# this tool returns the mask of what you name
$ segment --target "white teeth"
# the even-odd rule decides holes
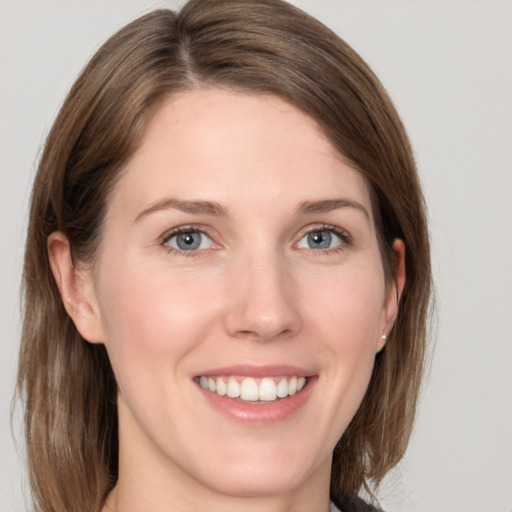
[[[225,396],[227,393],[227,386],[225,382],[222,378],[218,378],[216,382],[216,387],[217,387],[216,391],[218,395],[223,396]]]
[[[240,395],[240,385],[234,378],[230,378],[228,381],[227,388],[227,396],[231,398],[238,398]]]
[[[266,401],[272,401],[276,400],[277,394],[277,387],[273,379],[269,378],[264,378],[261,382],[259,386],[259,400]]]
[[[283,398],[287,396],[288,396],[288,384],[287,379],[283,377],[277,386],[277,395],[279,398]]]
[[[296,377],[292,377],[290,380],[288,387],[288,391],[291,396],[295,394],[297,391],[297,379]]]
[[[199,384],[203,389],[208,390],[222,396],[226,396],[230,398],[239,398],[245,401],[261,401],[270,402],[274,401],[278,398],[285,398],[288,396],[292,396],[303,389],[307,381],[306,377],[281,377],[279,380],[269,377],[262,378],[258,383],[254,378],[248,377],[242,379],[233,377],[226,378],[220,377],[215,378],[211,377],[201,376],[199,379]]]
[[[240,388],[240,399],[248,401],[254,401],[258,400],[259,395],[259,391],[258,384],[251,378],[245,378],[242,382]]]

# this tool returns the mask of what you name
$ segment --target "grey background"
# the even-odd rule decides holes
[[[512,503],[512,157],[512,2],[508,0],[390,0],[384,1],[300,0],[294,2],[322,20],[351,44],[375,70],[394,99],[412,138],[430,209],[439,314],[437,344],[412,443],[403,463],[387,478],[379,494],[386,509],[392,512],[512,512]],[[0,512],[27,510],[19,411],[15,416],[12,433],[9,418],[14,381],[20,319],[18,290],[31,180],[42,142],[70,85],[89,56],[111,34],[129,20],[155,7],[176,4],[144,0],[42,1],[0,0],[0,325],[2,356],[0,360]]]

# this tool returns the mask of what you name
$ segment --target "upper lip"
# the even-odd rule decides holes
[[[256,377],[275,377],[286,376],[309,377],[314,376],[316,373],[310,370],[291,365],[276,364],[268,365],[255,365],[244,364],[240,365],[235,365],[205,370],[204,372],[198,374],[198,376],[212,377],[221,376],[233,376]]]

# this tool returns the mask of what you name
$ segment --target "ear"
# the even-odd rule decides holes
[[[95,294],[92,269],[78,266],[74,264],[71,257],[69,241],[62,232],[56,231],[49,236],[47,244],[51,268],[65,308],[80,334],[91,343],[102,343],[104,339],[101,320]]]
[[[392,246],[394,255],[393,278],[388,284],[382,312],[381,333],[377,345],[377,351],[379,351],[384,347],[388,333],[390,332],[397,317],[400,298],[404,287],[406,278],[405,257],[405,243],[400,239],[395,239]]]

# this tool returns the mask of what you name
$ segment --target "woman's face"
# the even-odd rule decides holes
[[[202,89],[174,96],[163,105],[149,123],[140,146],[111,195],[99,254],[89,275],[92,285],[90,299],[96,328],[81,329],[88,340],[105,343],[119,386],[121,475],[126,467],[158,486],[158,480],[179,482],[183,485],[234,495],[272,494],[292,490],[315,480],[328,480],[333,447],[358,409],[370,379],[376,352],[383,347],[382,334],[389,331],[397,309],[393,286],[387,286],[377,243],[368,188],[359,173],[342,161],[311,118],[282,100],[268,95],[246,95],[218,89]],[[404,256],[400,241],[394,245],[399,258]]]

